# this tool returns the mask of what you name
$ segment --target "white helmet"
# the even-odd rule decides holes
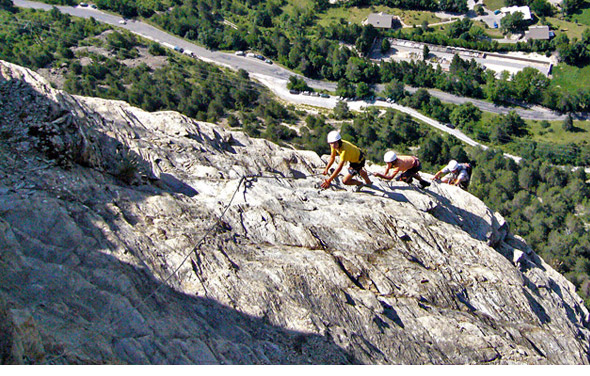
[[[456,160],[452,160],[448,163],[447,168],[448,170],[452,172],[456,170],[458,166],[458,162]]]
[[[397,158],[397,157],[396,153],[392,151],[389,151],[385,153],[384,157],[384,161],[387,162],[394,162]]]
[[[341,140],[341,136],[340,131],[335,130],[330,132],[329,132],[327,136],[327,142],[330,143],[332,143]]]

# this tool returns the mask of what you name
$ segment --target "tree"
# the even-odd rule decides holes
[[[404,87],[404,83],[396,79],[392,79],[387,85],[386,83],[383,93],[385,97],[398,101],[404,98],[406,94]]]
[[[14,12],[16,10],[12,1],[13,0],[0,0],[0,9],[2,9],[6,10],[10,12]]]
[[[373,90],[365,82],[361,82],[357,85],[356,92],[356,96],[359,98],[367,98],[372,96],[373,94]]]
[[[482,5],[480,4],[478,4],[474,6],[474,9],[477,15],[481,15],[479,16],[485,15],[485,11]]]
[[[562,123],[562,126],[565,131],[570,132],[574,129],[573,121],[571,113],[569,113]]]
[[[154,42],[149,44],[148,52],[152,55],[155,56],[164,56],[166,53],[166,51],[162,45]]]
[[[271,16],[267,10],[265,9],[261,9],[257,11],[255,11],[254,22],[257,25],[261,27],[266,27],[264,28],[272,27],[272,20]]]
[[[448,159],[452,159],[456,160],[460,162],[463,162],[468,160],[468,156],[464,149],[461,145],[454,145],[456,146],[452,146],[449,152],[449,154]]]
[[[495,103],[509,103],[511,100],[513,95],[512,90],[512,86],[509,81],[510,75],[507,71],[503,71],[499,79],[495,79],[493,73],[490,71],[488,71],[486,79],[486,84],[484,89],[486,97],[490,100]]]
[[[298,77],[298,76],[293,75],[289,77],[289,81],[287,84],[287,89],[292,90],[305,91],[309,91],[310,89],[306,82],[302,77]]]
[[[581,8],[582,4],[584,4],[584,0],[563,0],[561,4],[562,11],[565,16],[566,16],[574,14],[577,10]]]
[[[492,142],[496,144],[504,144],[508,142],[512,139],[507,131],[505,124],[500,121],[496,121],[491,124],[490,128],[490,133],[489,137]]]
[[[590,53],[588,50],[588,44],[584,41],[578,41],[577,38],[573,38],[571,45],[566,46],[560,45],[558,51],[562,60],[571,65],[582,66],[586,64],[590,58]]]
[[[345,119],[350,118],[351,114],[348,106],[346,102],[344,101],[338,101],[333,111],[334,118],[339,119]]]
[[[529,67],[525,67],[524,69],[516,74],[511,82],[512,84],[513,91],[517,99],[530,103],[540,103],[542,99],[542,94],[549,85],[550,81],[547,77],[536,69]]]
[[[530,5],[532,11],[539,17],[544,17],[551,16],[553,13],[553,8],[550,3],[545,0],[533,0],[531,4]]]
[[[454,38],[459,38],[464,34],[469,32],[473,25],[473,23],[469,18],[465,17],[464,19],[461,19],[454,22],[450,25],[448,32],[449,37]]]
[[[439,0],[439,6],[440,10],[450,12],[462,13],[466,13],[468,11],[467,0]]]
[[[457,125],[459,128],[463,128],[468,129],[480,120],[482,115],[482,111],[471,102],[467,102],[456,107],[451,113],[449,117],[452,123]]]
[[[505,33],[509,32],[513,33],[518,32],[523,30],[527,23],[524,21],[524,17],[522,12],[517,11],[506,15],[500,20],[501,28]]]
[[[423,59],[425,62],[428,58],[429,53],[430,55],[430,50],[428,46],[425,44],[423,47]]]
[[[406,98],[407,104],[407,105],[414,108],[419,109],[426,105],[430,102],[430,94],[426,89],[422,88],[419,88],[413,95],[407,99]]]
[[[330,6],[329,1],[330,0],[313,0],[314,8],[316,11],[320,12],[326,10]]]
[[[353,97],[355,96],[356,88],[347,80],[343,78],[338,81],[336,92],[337,95],[343,97]]]
[[[430,163],[434,165],[439,165],[446,162],[448,159],[448,152],[447,145],[444,141],[441,136],[437,134],[434,134],[427,138],[423,141],[419,151],[419,158],[423,161]]]
[[[514,111],[510,111],[508,114],[503,117],[503,121],[506,125],[508,132],[512,135],[517,136],[521,136],[527,133],[525,121]]]
[[[384,37],[381,43],[381,53],[383,54],[387,53],[391,49],[391,45],[389,39]]]
[[[359,37],[356,39],[355,43],[356,49],[365,55],[369,53],[369,50],[375,38],[378,34],[378,31],[370,24],[363,27]]]

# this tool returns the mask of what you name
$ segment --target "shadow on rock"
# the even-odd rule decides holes
[[[374,183],[369,186],[366,186],[361,189],[360,193],[364,193],[370,195],[382,197],[394,200],[400,202],[410,202],[404,195],[397,193],[390,189],[387,189],[380,185]]]
[[[456,206],[447,198],[431,190],[424,190],[424,192],[437,200],[440,204],[427,211],[436,218],[449,224],[458,226],[476,240],[484,241],[490,246],[496,248],[504,238],[508,231],[507,224],[500,225],[494,216],[491,216],[492,223],[490,223],[480,216]]]
[[[12,155],[10,168],[16,170],[15,175],[2,180],[3,193],[0,198],[0,297],[10,309],[10,316],[2,327],[11,336],[0,341],[0,353],[17,351],[12,358],[14,363],[43,364],[94,364],[117,363],[144,364],[341,364],[358,363],[351,354],[337,345],[330,337],[289,330],[271,323],[264,317],[255,317],[219,303],[214,299],[181,293],[171,287],[180,284],[180,278],[191,278],[190,263],[184,275],[166,278],[176,266],[167,266],[163,241],[154,242],[146,232],[139,240],[138,233],[158,230],[149,217],[136,218],[138,211],[147,209],[150,199],[166,191],[193,197],[198,192],[170,173],[160,173],[161,188],[153,184],[155,177],[151,163],[118,140],[96,131],[85,121],[104,121],[98,117],[78,118],[64,112],[60,104],[54,103],[20,81],[0,81],[3,88],[0,109],[6,121],[0,123],[0,129],[6,137],[0,146],[0,155]],[[214,223],[214,218],[203,208],[196,208],[208,221]],[[163,231],[153,234],[167,239]]]
[[[160,174],[160,178],[164,186],[163,188],[169,188],[169,192],[181,194],[191,197],[198,195],[198,192],[193,188],[187,184],[181,181],[172,175],[167,173]]]

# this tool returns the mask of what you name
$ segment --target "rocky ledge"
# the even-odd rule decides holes
[[[426,190],[400,183],[378,183],[357,193],[338,184],[327,190],[317,189],[325,160],[311,152],[293,150],[171,112],[148,113],[122,102],[72,96],[53,89],[34,72],[0,61],[0,355],[3,363],[48,364],[467,364],[589,364],[588,312],[571,284],[536,255],[521,238],[510,233],[504,219],[473,196],[455,187],[434,184]]]

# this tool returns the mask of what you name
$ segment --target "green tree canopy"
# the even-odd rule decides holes
[[[524,17],[522,12],[517,11],[506,15],[501,19],[500,24],[502,29],[505,33],[510,32],[514,33],[517,32],[521,32],[525,28],[527,23],[524,21]]]
[[[474,124],[480,120],[482,115],[482,111],[471,102],[467,102],[456,107],[451,113],[449,117],[452,123],[456,125],[460,128],[470,129]]]

